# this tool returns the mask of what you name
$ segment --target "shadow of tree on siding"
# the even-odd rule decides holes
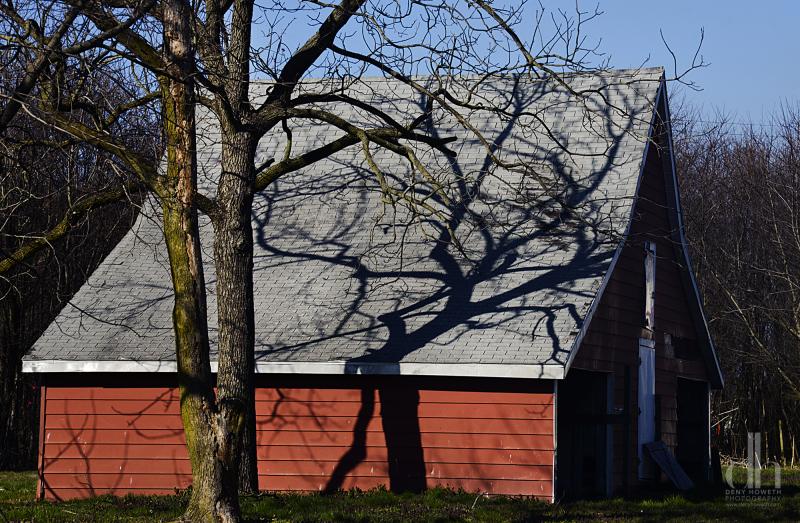
[[[369,186],[372,174],[359,166],[343,162],[342,167],[350,176],[332,183],[328,171],[305,180],[298,186],[275,184],[255,215],[257,244],[265,254],[255,270],[268,270],[307,263],[348,270],[353,283],[344,314],[332,331],[320,320],[316,335],[310,332],[305,341],[265,346],[256,359],[289,360],[295,355],[315,354],[314,349],[328,343],[377,345],[345,361],[345,375],[370,374],[374,364],[380,364],[382,374],[400,374],[400,363],[420,349],[437,345],[444,336],[451,345],[467,331],[488,330],[500,332],[515,320],[535,312],[537,318],[529,337],[543,336],[553,342],[549,361],[563,366],[572,347],[562,347],[555,324],[558,313],[565,312],[580,328],[584,312],[568,301],[559,305],[535,303],[527,298],[549,290],[591,301],[595,292],[576,289],[573,282],[604,275],[614,250],[599,235],[609,217],[599,212],[604,202],[593,201],[595,191],[618,163],[620,139],[629,129],[615,128],[608,113],[605,132],[611,138],[602,154],[605,161],[587,181],[585,173],[571,171],[564,163],[563,152],[529,143],[539,161],[548,165],[558,183],[558,196],[539,205],[535,202],[514,208],[519,223],[493,224],[484,212],[471,209],[484,195],[484,183],[492,171],[492,160],[487,154],[473,179],[467,174],[477,171],[454,161],[450,162],[458,202],[449,214],[448,223],[435,225],[440,232],[424,255],[438,270],[395,269],[367,263],[367,259],[354,252],[353,233],[365,224],[356,217],[337,216],[337,223],[318,228],[293,224],[270,232],[268,225],[281,214],[275,203],[296,198],[297,203],[322,198],[337,198],[336,194]],[[420,392],[412,388],[378,389],[392,490],[420,490],[426,487],[426,469],[418,413]],[[367,456],[367,429],[375,414],[374,390],[365,388],[353,431],[352,444],[339,461],[324,490],[330,492],[342,487],[345,479]],[[384,286],[398,283],[401,287],[414,280],[426,282],[429,292],[400,291],[401,298],[387,300],[380,312],[364,304]],[[468,268],[455,250],[450,232],[466,228],[480,239],[480,252],[472,256]],[[481,287],[502,275],[528,272],[531,276],[521,283],[486,294]],[[509,97],[509,114],[521,115],[542,92],[526,92],[512,92]],[[498,151],[514,130],[516,119],[511,116],[496,136],[492,151]],[[560,250],[568,251],[560,265],[537,266],[536,259]],[[367,319],[366,326],[348,324],[355,318]],[[369,199],[357,192],[357,205],[365,205]],[[576,222],[574,214],[579,208],[587,218]],[[398,223],[383,225],[385,235],[387,229],[404,228]],[[525,251],[530,244],[539,245],[540,252]],[[296,238],[295,247],[286,242],[287,238]],[[433,191],[430,198],[444,204]],[[442,355],[442,363],[449,361],[446,353]],[[432,135],[437,128],[429,121]]]

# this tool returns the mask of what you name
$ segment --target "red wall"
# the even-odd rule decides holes
[[[381,485],[399,490],[441,486],[499,494],[519,494],[551,499],[554,454],[552,381],[541,381],[395,377],[269,377],[274,387],[257,389],[259,479],[261,489],[315,491],[340,488],[371,488]],[[140,387],[104,386],[72,386],[68,383],[51,384],[44,388],[41,492],[46,499],[63,499],[111,493],[118,495],[172,492],[190,485],[190,468],[184,444],[176,390],[167,386]]]

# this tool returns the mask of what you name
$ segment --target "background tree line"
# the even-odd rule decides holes
[[[683,108],[674,122],[676,158],[681,189],[687,235],[712,334],[721,359],[727,386],[714,398],[712,432],[722,453],[740,459],[747,456],[747,432],[762,432],[762,449],[770,460],[783,464],[797,464],[800,432],[800,254],[800,111],[791,105],[765,123],[746,125],[720,115],[709,123],[699,111]]]
[[[134,193],[92,213],[80,216],[71,224],[69,233],[51,242],[33,256],[0,276],[0,431],[3,448],[0,452],[0,469],[35,469],[38,443],[39,394],[35,376],[21,374],[21,359],[95,268],[129,229],[137,212],[141,197]],[[127,184],[132,178],[129,169],[111,155],[55,129],[23,110],[16,113],[3,129],[0,138],[0,257],[4,258],[31,240],[56,227],[74,203],[113,187]],[[138,110],[114,122],[114,130],[125,142],[156,159],[161,153],[157,116]],[[78,95],[96,103],[118,108],[128,101],[129,95],[115,83],[106,81],[106,73],[124,78],[126,73],[107,64],[98,66],[90,77],[80,74],[82,84],[74,86]],[[24,49],[0,54],[0,92],[6,100],[14,86],[19,85],[26,72],[26,61],[20,54]],[[62,76],[70,77],[69,71],[59,71]]]

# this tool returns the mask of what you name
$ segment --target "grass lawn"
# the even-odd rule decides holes
[[[653,493],[648,498],[587,501],[553,505],[526,499],[499,497],[488,498],[466,493],[435,489],[420,495],[397,495],[381,490],[362,492],[345,492],[334,495],[301,495],[267,494],[244,498],[242,502],[244,514],[250,521],[291,522],[401,522],[414,521],[437,522],[517,522],[540,521],[679,521],[683,523],[698,521],[800,521],[800,469],[783,471],[783,494],[778,502],[770,503],[746,502],[727,502],[723,497],[694,494],[683,497],[668,493]],[[106,496],[90,500],[55,503],[34,501],[36,477],[34,472],[0,472],[0,521],[72,521],[89,522],[122,521],[168,521],[179,516],[186,501],[186,495],[129,497],[117,498]],[[737,483],[743,483],[744,470],[737,470],[735,476]]]

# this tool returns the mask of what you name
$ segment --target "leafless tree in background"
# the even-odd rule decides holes
[[[788,108],[767,123],[748,125],[732,122],[723,116],[714,123],[703,123],[701,115],[690,110],[679,111],[675,120],[677,160],[686,220],[687,234],[710,321],[710,325],[726,376],[726,387],[715,400],[716,430],[721,450],[735,457],[745,456],[747,432],[761,432],[768,458],[781,463],[797,463],[796,439],[800,433],[800,317],[800,114],[796,108]]]
[[[5,264],[0,281],[0,398],[0,437],[5,443],[0,456],[0,468],[29,468],[35,464],[38,393],[33,380],[20,374],[20,358],[129,227],[141,196],[127,166],[110,154],[55,129],[37,119],[25,104],[54,89],[63,112],[78,112],[84,103],[104,107],[107,117],[103,123],[131,148],[148,152],[153,159],[160,156],[157,114],[139,110],[126,112],[126,105],[131,99],[131,90],[123,87],[127,72],[106,61],[107,53],[96,52],[84,68],[58,61],[49,48],[72,52],[97,45],[79,28],[72,25],[78,12],[59,12],[61,21],[49,27],[49,17],[38,10],[44,6],[32,3],[19,12],[22,17],[25,33],[50,47],[23,46],[23,39],[15,40],[13,32],[7,32],[0,56],[0,95],[0,257],[5,259],[14,252],[29,252],[22,264]],[[86,112],[80,117],[86,122],[98,121],[100,116]],[[96,208],[98,212],[88,215],[87,208]],[[113,199],[105,196],[108,192],[117,194]],[[6,6],[0,12],[9,14]]]

